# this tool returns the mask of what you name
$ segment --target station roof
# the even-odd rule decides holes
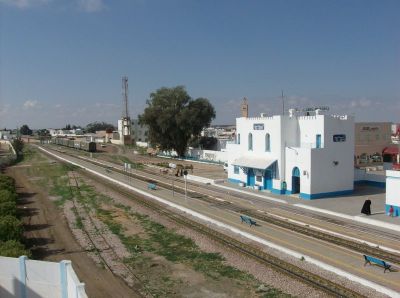
[[[235,165],[241,167],[251,168],[260,169],[264,170],[271,166],[273,163],[277,161],[277,159],[271,158],[270,159],[266,158],[258,158],[252,157],[242,156],[234,160],[233,165]]]

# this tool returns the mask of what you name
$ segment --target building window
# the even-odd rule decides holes
[[[248,138],[248,150],[251,151],[253,150],[253,138],[251,133],[249,133]]]
[[[239,174],[239,166],[234,166],[234,174]]]
[[[238,134],[237,137],[237,144],[240,144],[240,134]]]
[[[345,142],[346,140],[346,135],[344,134],[339,134],[337,135],[333,135],[333,142]]]
[[[316,136],[316,148],[321,148],[321,136],[322,135],[318,134]]]
[[[256,176],[256,181],[258,182],[262,182],[262,176]]]
[[[271,151],[270,144],[270,134],[267,133],[265,136],[265,150],[266,152],[270,152]]]

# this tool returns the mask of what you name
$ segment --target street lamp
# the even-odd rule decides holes
[[[184,173],[185,188],[185,200],[187,200],[187,174],[188,174],[187,170],[184,170],[183,175]]]

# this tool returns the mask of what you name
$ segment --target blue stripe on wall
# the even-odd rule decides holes
[[[366,185],[382,188],[385,188],[386,186],[386,182],[382,182],[366,180],[357,180],[359,181],[354,181],[354,184],[357,185],[363,184]]]
[[[353,193],[353,190],[347,190],[343,191],[339,191],[322,193],[312,194],[300,193],[300,198],[309,200],[313,199],[326,198],[337,196],[341,196],[351,194]]]

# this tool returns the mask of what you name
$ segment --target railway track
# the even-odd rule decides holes
[[[203,224],[166,209],[164,205],[137,194],[133,196],[131,192],[85,171],[82,171],[82,174],[106,186],[116,192],[155,212],[182,226],[198,232],[206,236],[210,239],[219,243],[229,248],[257,261],[265,266],[270,267],[295,279],[307,284],[328,294],[337,297],[364,297],[364,296],[339,284],[317,275],[271,255],[250,244],[242,242],[230,236],[224,234]]]
[[[359,293],[347,288],[342,285],[308,271],[278,258],[263,251],[257,247],[248,243],[244,243],[230,236],[224,234],[203,224],[166,209],[164,205],[140,195],[136,194],[132,197],[132,192],[124,189],[115,184],[108,181],[86,171],[80,171],[81,174],[86,176],[93,180],[98,182],[112,190],[161,215],[180,225],[198,232],[206,236],[210,239],[244,255],[255,260],[263,265],[274,269],[312,287],[320,290],[334,297],[366,297]]]
[[[290,222],[284,219],[280,219],[272,215],[261,213],[256,210],[248,209],[227,201],[218,201],[208,195],[193,191],[187,191],[187,195],[191,198],[203,201],[211,205],[216,208],[228,210],[255,218],[285,229],[292,231],[330,243],[334,244],[338,246],[347,248],[360,253],[369,255],[400,265],[400,255],[385,251],[377,247],[373,247],[366,244],[343,238],[317,230],[305,226]],[[154,183],[156,180],[158,186],[166,189],[172,190],[171,184],[159,180],[150,178],[134,173],[129,173],[113,167],[113,171],[149,183]],[[87,161],[102,167],[107,168],[104,164],[81,157],[77,158]],[[140,171],[157,177],[157,174],[152,171],[143,169]],[[178,193],[184,194],[184,187],[179,188],[175,187],[174,191]],[[173,180],[178,183],[184,183],[179,180]],[[71,154],[67,154],[73,157],[77,157]],[[195,187],[199,186],[195,184],[191,184]],[[158,176],[166,178],[160,175]]]
[[[105,244],[106,248],[99,249],[97,241],[92,236],[87,229],[83,226],[81,230],[84,232],[91,245],[96,252],[96,254],[100,259],[106,268],[111,272],[115,274],[113,269],[108,263],[106,259],[104,258],[102,253],[105,251],[113,255],[113,259],[118,260],[118,262],[129,274],[133,279],[138,281],[140,285],[145,285],[144,284],[141,280],[133,271],[130,267],[125,264],[123,260],[115,251],[112,244],[109,243],[109,242],[98,229],[98,228],[91,215],[87,210],[90,208],[81,202],[78,202],[85,207],[78,210],[76,198],[75,197],[74,188],[75,185],[76,192],[80,193],[80,189],[78,181],[72,168],[69,168],[70,172],[74,181],[74,186],[71,183],[70,179],[68,179],[69,183],[69,187],[72,199],[73,209],[75,210],[75,214],[79,214],[79,210],[85,213],[85,218],[89,220],[91,224],[95,229],[97,233],[96,234],[101,240],[102,243]],[[131,286],[130,287],[138,296],[143,297],[155,297],[145,288],[147,287],[143,286],[143,288],[146,293],[144,294]]]

